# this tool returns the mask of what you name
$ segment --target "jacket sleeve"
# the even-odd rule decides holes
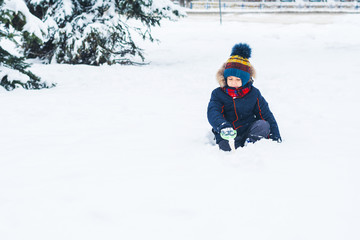
[[[210,101],[208,105],[207,113],[208,121],[215,131],[219,133],[223,128],[228,127],[232,127],[232,125],[228,122],[226,120],[223,115],[223,109],[224,105],[223,104],[218,97],[215,89],[212,93]]]
[[[255,114],[257,119],[261,119],[267,121],[270,125],[270,138],[273,138],[271,139],[276,140],[281,139],[281,138],[278,126],[276,121],[275,118],[270,110],[270,109],[267,102],[260,92],[257,98],[257,101],[256,106],[254,110],[254,114]]]

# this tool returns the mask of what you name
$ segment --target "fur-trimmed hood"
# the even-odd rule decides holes
[[[218,83],[219,83],[220,87],[224,87],[226,86],[226,82],[224,76],[225,66],[226,68],[226,63],[224,63],[221,67],[216,74],[216,78]],[[256,73],[255,69],[251,64],[250,71],[250,81],[253,82],[255,77],[256,77]]]

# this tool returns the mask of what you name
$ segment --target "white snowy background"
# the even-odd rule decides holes
[[[38,91],[16,90],[9,93],[0,87],[0,240],[124,239],[189,240],[210,239],[245,240],[359,240],[360,218],[359,97],[360,77],[360,15],[300,14],[247,14],[243,15],[227,15],[220,27],[218,16],[191,16],[178,22],[164,22],[162,28],[154,29],[154,35],[161,40],[161,44],[143,43],[150,64],[145,66],[121,66],[49,65],[33,64],[31,70],[45,80],[58,83],[56,88]],[[216,88],[215,73],[229,55],[233,44],[246,41],[253,49],[252,62],[258,73],[255,83],[269,103],[278,123],[283,140],[281,144],[265,140],[231,153],[224,153],[211,143],[206,113],[211,91]]]

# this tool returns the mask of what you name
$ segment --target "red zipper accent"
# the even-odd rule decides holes
[[[264,120],[262,116],[260,107],[259,103],[259,99],[257,97],[257,101],[259,110],[259,114],[262,120]]]
[[[240,125],[240,126],[236,128],[234,123],[236,123],[234,122],[238,121],[238,116],[236,111],[236,107],[235,100],[233,97],[234,109],[236,117],[236,119],[237,120],[233,121],[233,123],[232,123],[235,130],[243,126]]]

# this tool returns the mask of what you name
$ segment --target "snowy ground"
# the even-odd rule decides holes
[[[167,22],[153,33],[162,40],[160,45],[146,43],[147,58],[152,64],[145,66],[109,66],[33,65],[32,70],[44,79],[59,83],[56,88],[39,91],[28,91],[20,89],[10,92],[0,89],[1,126],[0,145],[0,240],[34,239],[38,240],[103,239],[142,240],[146,239],[169,240],[199,239],[254,240],[360,240],[359,148],[359,100],[358,96],[360,69],[360,15],[286,15],[265,14],[260,15],[227,15],[221,27],[216,16],[192,16],[177,23]],[[205,116],[211,90],[217,87],[214,75],[218,68],[227,58],[233,45],[239,42],[248,42],[253,49],[252,62],[259,72],[255,84],[266,98],[278,122],[283,139],[282,144],[264,140],[234,153],[223,153],[210,143],[208,135],[210,127]]]

